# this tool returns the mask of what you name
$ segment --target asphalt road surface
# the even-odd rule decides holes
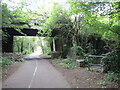
[[[70,88],[70,86],[66,80],[65,79],[60,72],[59,72],[50,64],[48,60],[41,58],[43,59],[35,59],[40,57],[35,53],[25,57],[26,59],[27,57],[27,59],[17,71],[16,71],[3,82],[3,88]],[[29,59],[30,57],[30,61]]]

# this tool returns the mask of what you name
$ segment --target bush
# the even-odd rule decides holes
[[[42,54],[47,55],[51,55],[51,53],[52,53],[50,48],[46,47],[46,49],[44,46],[44,53]]]
[[[60,63],[60,67],[61,66],[68,69],[72,69],[77,68],[77,66],[73,64],[73,60],[69,58],[65,59],[62,59],[62,63]]]
[[[120,77],[119,79],[120,75],[120,48],[117,48],[111,52],[108,53],[107,56],[106,55],[103,59],[102,57],[102,61],[104,68],[103,72],[106,73],[105,75],[108,80],[111,81],[119,82],[120,84]]]
[[[3,67],[13,64],[15,62],[14,58],[8,57],[4,57],[0,58],[0,66]]]
[[[68,59],[62,59],[62,62],[66,64],[71,64],[72,63],[72,59],[66,58]]]
[[[99,85],[105,85],[107,83],[105,81],[101,80],[102,81],[97,81],[96,84]]]
[[[14,60],[17,62],[23,62],[25,60],[23,58],[19,58],[19,59]]]
[[[70,52],[68,56],[69,56],[69,58],[75,59],[79,59],[84,58],[85,54],[83,49],[81,48],[83,47],[77,46],[73,46],[72,48],[71,46]]]
[[[29,50],[25,50],[21,53],[24,55],[26,55],[30,53]]]
[[[110,81],[119,82],[120,84],[120,80],[119,76],[120,78],[120,73],[108,72],[109,73],[105,74],[106,78]]]
[[[0,67],[3,67],[8,66],[14,63],[15,62],[23,62],[25,60],[22,58],[16,59],[12,57],[1,57],[0,60]]]
[[[93,58],[90,58],[86,57],[85,60],[85,64],[87,65],[91,64],[95,64],[95,60],[97,59]]]
[[[67,63],[69,64],[64,63],[60,63],[60,67],[61,66],[67,69],[73,69],[78,67],[72,64],[71,64]]]
[[[106,55],[108,56],[105,56],[102,60],[102,62],[104,66],[104,72],[106,72],[110,71],[116,73],[120,73],[120,48],[117,48],[111,52]]]

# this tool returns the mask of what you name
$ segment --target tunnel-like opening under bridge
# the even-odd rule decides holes
[[[4,39],[6,40],[2,39],[2,52],[5,53],[3,52],[12,53],[13,51],[13,37],[16,36],[38,36],[47,37],[47,35],[43,34],[45,35],[39,35],[41,34],[38,35],[39,30],[35,29],[27,28],[20,29],[22,30],[20,32],[13,28],[4,27],[3,26],[2,31],[7,34],[7,38]],[[54,29],[49,37],[54,37],[59,34],[60,31],[58,29]],[[58,49],[55,49],[56,43],[57,43],[55,39],[55,42],[53,39],[53,44],[51,46],[51,50],[53,51]]]

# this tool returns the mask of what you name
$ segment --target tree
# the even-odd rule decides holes
[[[26,28],[30,28],[34,26],[36,26],[35,22],[32,22],[32,20],[38,18],[39,17],[38,13],[32,12],[31,11],[31,10],[26,7],[28,6],[26,2],[22,1],[21,1],[18,6],[11,7],[5,3],[2,3],[2,20],[3,22],[2,23],[3,27],[9,27],[14,28],[20,32],[22,30],[20,29]],[[40,21],[41,17],[40,19],[37,20]],[[26,10],[28,11],[25,11]]]
[[[79,41],[76,42],[80,42],[81,44],[85,42],[86,42],[86,44],[82,45],[85,46],[87,44],[88,40],[87,36],[88,38],[91,35],[96,37],[96,36],[105,41],[107,46],[110,48],[113,48],[113,46],[119,46],[120,39],[119,30],[119,25],[118,23],[120,22],[118,18],[119,10],[120,10],[119,7],[119,2],[94,2],[96,3],[92,2],[83,2],[73,1],[69,0],[70,7],[68,11],[68,12],[71,17],[74,17],[74,21],[74,25],[76,29],[73,29],[78,32],[81,37],[81,42]],[[78,29],[78,25],[75,23],[76,21],[76,17],[79,25],[79,27]],[[78,21],[79,15],[81,15],[81,19],[79,20]],[[109,43],[111,42],[115,41],[114,42],[116,43]],[[86,37],[83,37],[84,36]],[[79,46],[79,43],[78,44]]]
[[[24,54],[29,54],[34,52],[38,45],[37,42],[37,38],[33,37],[29,37],[22,36],[18,37],[14,37],[14,52],[20,52]]]

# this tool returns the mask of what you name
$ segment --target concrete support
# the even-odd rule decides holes
[[[53,37],[53,51],[56,51],[55,41]]]

